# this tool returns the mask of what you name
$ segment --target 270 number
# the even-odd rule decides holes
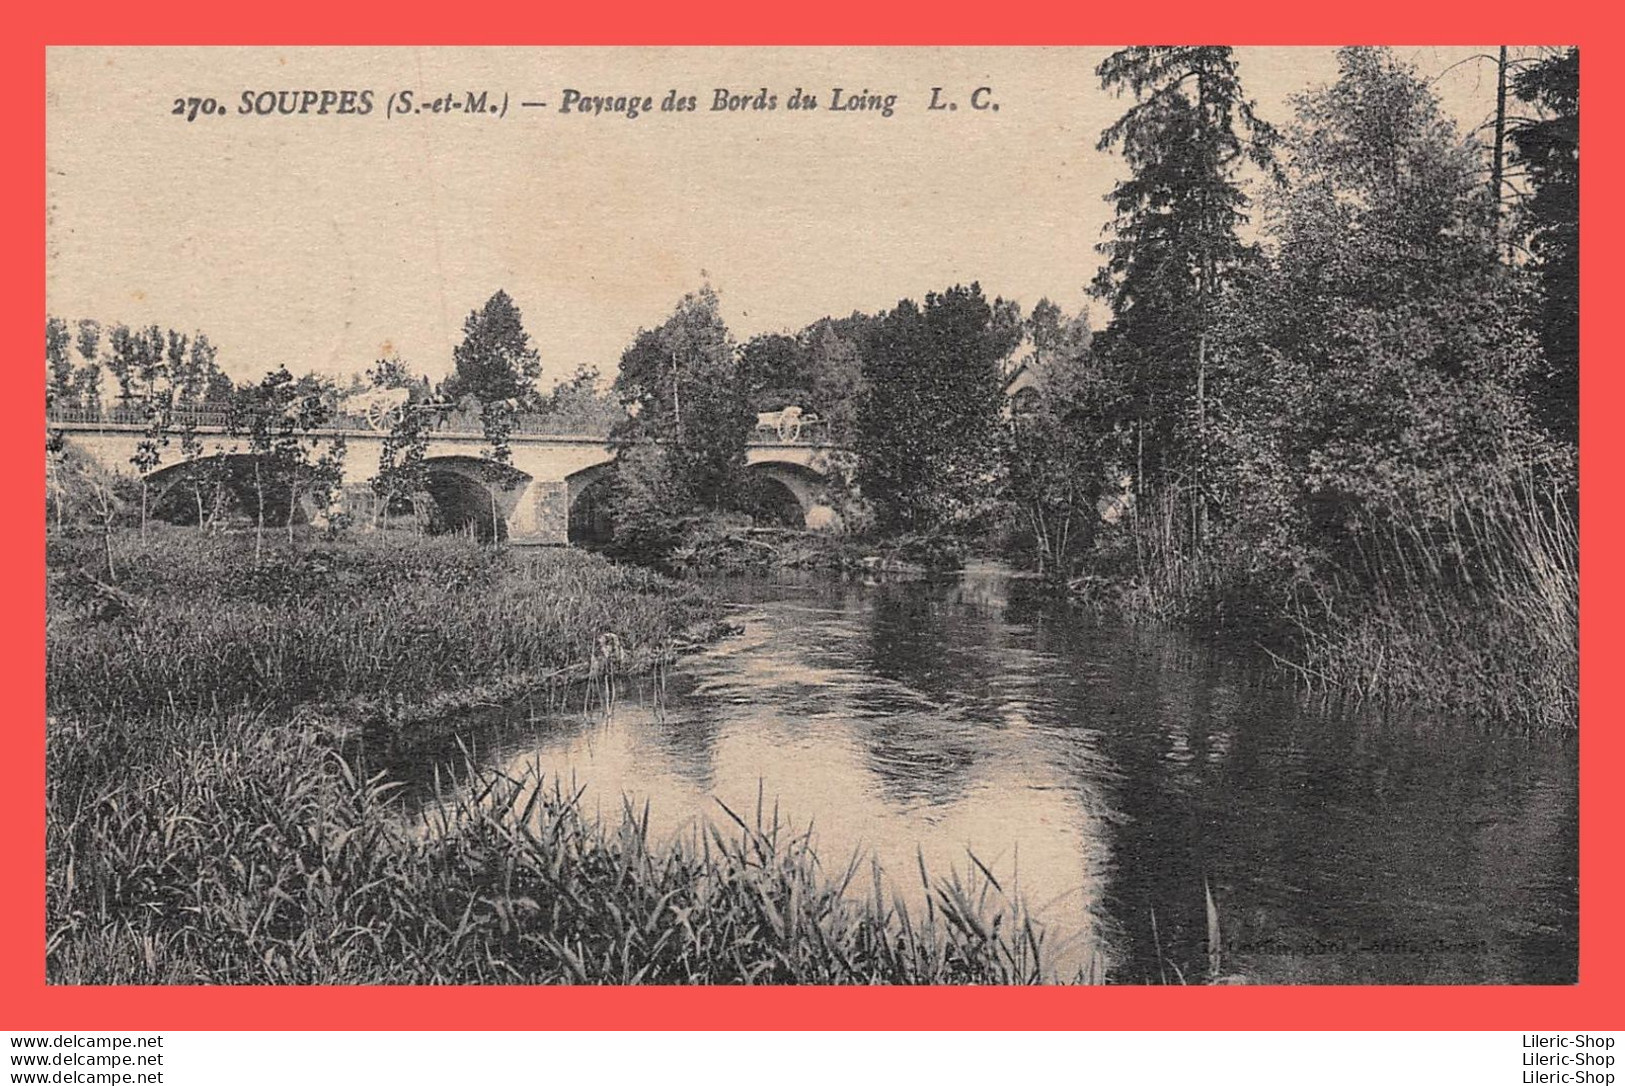
[[[193,122],[199,114],[208,115],[225,112],[224,108],[220,106],[214,98],[194,98],[175,98],[172,114],[184,117],[186,121]]]

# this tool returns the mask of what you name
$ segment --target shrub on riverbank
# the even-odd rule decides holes
[[[57,983],[1021,983],[1046,979],[1042,933],[990,881],[932,880],[929,908],[912,913],[880,888],[880,872],[859,862],[825,868],[808,838],[763,813],[668,843],[650,839],[647,814],[628,806],[619,819],[600,821],[557,784],[486,773],[415,822],[392,802],[389,783],[363,779],[324,737],[309,729],[269,728],[257,716],[173,713],[160,717],[53,720],[47,738],[47,977]]]
[[[246,707],[286,715],[298,707],[327,706],[397,720],[458,697],[487,698],[604,667],[634,668],[664,656],[712,616],[703,593],[651,573],[571,550],[501,551],[450,538],[401,538],[382,533],[339,542],[273,546],[257,566],[249,539],[173,530],[155,533],[147,543],[131,533],[114,538],[116,586],[102,580],[101,538],[54,538],[48,546],[47,705],[55,713],[110,717],[185,709]]]
[[[947,533],[908,533],[886,537],[758,526],[748,517],[719,515],[691,518],[664,564],[669,568],[729,573],[750,573],[789,569],[915,575],[956,571],[962,567],[968,550],[965,541]]]

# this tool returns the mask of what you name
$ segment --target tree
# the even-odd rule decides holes
[[[480,308],[471,312],[464,323],[464,341],[454,349],[455,372],[446,380],[443,391],[452,400],[471,395],[484,404],[514,401],[529,401],[535,394],[535,380],[541,373],[540,357],[523,326],[520,310],[505,291],[499,290]]]
[[[708,285],[684,297],[661,327],[641,330],[622,356],[614,387],[628,415],[610,434],[617,451],[616,478],[611,490],[611,512],[617,524],[617,545],[641,547],[650,558],[671,534],[670,525],[676,519],[702,510],[717,511],[731,508],[741,491],[746,448],[754,421],[740,383],[735,344],[721,316],[717,294]],[[645,515],[659,519],[663,526],[651,525],[641,543],[628,534]]]
[[[540,355],[531,344],[518,308],[504,290],[499,290],[479,309],[472,311],[464,323],[464,341],[454,349],[455,372],[442,385],[443,396],[452,401],[470,397],[478,402],[483,432],[491,448],[480,454],[499,467],[499,473],[506,476],[512,457],[508,442],[522,408],[533,405],[536,397],[535,380],[541,373]],[[495,494],[491,494],[493,531],[496,523]]]
[[[320,443],[315,435],[331,416],[332,409],[326,398],[330,390],[316,379],[297,379],[284,367],[279,367],[257,384],[240,389],[232,405],[229,432],[246,436],[251,460],[256,513],[255,564],[261,560],[263,533],[273,494],[286,497],[285,523],[290,543],[293,539],[293,523],[302,495],[324,507],[332,501],[332,490],[342,476],[343,437],[333,437],[318,457],[314,455]]]
[[[200,532],[207,530],[212,519],[211,513],[206,512],[203,495],[206,488],[213,494],[212,508],[218,511],[224,476],[224,460],[218,455],[204,458],[204,447],[198,433],[196,418],[187,417],[179,428],[181,454],[184,462],[189,465],[185,482],[193,494],[198,528]]]
[[[734,342],[720,314],[718,296],[708,285],[683,298],[667,321],[654,330],[643,330],[623,354],[614,386],[630,416],[611,435],[619,445],[650,441],[667,445],[675,482],[695,507],[723,509],[744,467],[745,449],[754,420],[741,393]]]
[[[848,445],[855,440],[859,411],[866,387],[861,351],[857,341],[839,331],[835,322],[824,320],[816,323],[808,329],[807,366],[810,374],[809,406],[824,423],[828,439],[836,445]]]
[[[691,496],[681,489],[681,480],[667,446],[650,444],[628,445],[618,450],[608,493],[609,514],[614,524],[613,548],[616,553],[646,561],[659,561],[670,555],[680,542],[687,520],[695,513]]]
[[[47,492],[55,513],[55,523],[58,530],[63,527],[66,490],[64,455],[66,448],[64,432],[59,430],[47,430],[46,443],[46,470]]]
[[[160,465],[163,449],[169,445],[169,430],[173,408],[173,389],[157,390],[150,387],[142,399],[144,428],[131,461],[140,475],[141,502],[140,507],[140,529],[142,538],[146,539],[149,505],[149,475]]]
[[[1283,261],[1295,262],[1305,286],[1335,297],[1376,300],[1408,287],[1446,283],[1467,272],[1487,271],[1494,255],[1487,196],[1477,180],[1482,165],[1479,148],[1461,137],[1423,80],[1386,50],[1360,47],[1339,51],[1339,78],[1330,86],[1294,99],[1297,115],[1288,152],[1291,186],[1286,200],[1276,205],[1274,227],[1283,239]]]
[[[862,361],[853,319],[837,322],[825,317],[794,335],[779,333],[758,335],[746,344],[740,356],[741,377],[751,409],[758,412],[776,411],[788,406],[799,406],[824,423],[826,433],[836,442],[849,442],[853,438],[863,385]]]
[[[207,375],[194,373],[191,365],[192,359],[189,353],[190,338],[186,334],[170,329],[165,334],[163,355],[165,368],[178,406],[192,406],[201,396]]]
[[[72,393],[73,403],[88,410],[98,411],[100,407],[100,380],[101,368],[99,357],[102,329],[97,321],[82,318],[77,324],[76,345],[82,362],[75,372]]]
[[[976,283],[926,295],[924,307],[906,298],[882,317],[864,345],[863,370],[868,382],[857,425],[858,483],[883,530],[927,533],[971,531],[994,506],[1002,456],[1003,361],[1020,339],[1020,319],[1014,304],[999,300],[990,304]]]
[[[152,325],[133,334],[135,366],[138,376],[145,386],[145,393],[149,398],[155,393],[158,382],[169,377],[166,350],[168,339],[164,331],[156,325]]]
[[[426,386],[398,356],[378,360],[369,372],[369,380],[374,388],[404,388],[410,390],[412,397],[396,415],[380,453],[379,470],[370,483],[380,498],[376,519],[381,522],[388,514],[392,505],[403,500],[409,502],[415,524],[421,528],[424,522],[424,511],[420,505],[420,498],[428,487],[428,474],[425,462],[429,437],[434,428],[435,418],[431,405],[423,402],[427,397]]]
[[[1031,546],[1032,565],[1039,573],[1065,577],[1092,550],[1104,482],[1119,453],[1119,436],[1111,424],[1121,394],[1101,369],[1081,351],[1059,355],[1043,367],[1029,408],[1012,416],[1009,458],[1009,494],[1016,517],[1016,535]]]
[[[230,377],[222,371],[217,362],[218,350],[201,330],[193,336],[191,350],[191,365],[193,372],[202,376],[202,398],[204,403],[219,406],[228,406],[236,389]]]
[[[127,404],[132,397],[142,346],[138,334],[132,332],[128,326],[121,323],[113,326],[108,333],[110,353],[106,364],[118,383],[120,404]]]
[[[407,389],[416,391],[425,389],[426,381],[413,373],[409,365],[397,355],[377,359],[367,373],[365,387],[376,389]]]
[[[1099,247],[1107,259],[1096,278],[1093,292],[1111,303],[1114,316],[1097,346],[1101,356],[1121,371],[1130,396],[1127,404],[1139,439],[1159,474],[1179,469],[1191,475],[1198,498],[1198,517],[1206,520],[1201,467],[1206,436],[1207,356],[1217,297],[1226,279],[1255,255],[1237,238],[1249,204],[1237,177],[1245,161],[1273,170],[1274,129],[1258,118],[1242,90],[1231,48],[1222,46],[1140,46],[1115,51],[1096,69],[1105,89],[1132,93],[1136,103],[1101,134],[1099,150],[1119,149],[1132,174],[1108,194],[1115,211],[1111,238]]]
[[[778,333],[754,336],[744,347],[740,355],[739,372],[751,409],[758,412],[775,411],[790,405],[804,406],[808,398],[808,365],[806,344],[799,337]]]
[[[1531,373],[1531,393],[1538,416],[1553,433],[1568,442],[1578,441],[1579,347],[1579,50],[1571,48],[1521,71],[1513,81],[1517,97],[1540,108],[1542,118],[1515,124],[1510,132],[1516,160],[1524,166],[1534,191],[1524,210],[1542,291],[1538,324],[1544,363]]]
[[[1093,336],[1086,312],[1069,318],[1058,305],[1045,296],[1035,305],[1026,322],[1026,333],[1033,346],[1035,363],[1042,367],[1054,362],[1064,362],[1079,359],[1089,350]]]
[[[568,378],[558,383],[541,401],[537,411],[558,433],[607,434],[627,416],[613,393],[600,388],[600,372],[595,368],[582,365]]]
[[[71,354],[71,336],[66,321],[57,317],[48,316],[46,323],[46,337],[45,352],[47,372],[47,405],[68,401],[72,395],[74,370]]]
[[[1119,435],[1113,425],[1122,393],[1088,354],[1090,332],[1085,314],[1069,319],[1055,303],[1044,297],[1036,304],[1024,327],[1033,349],[1026,363],[1034,374],[1033,381],[1010,406],[1009,497],[1015,517],[1014,542],[1030,550],[1032,566],[1042,574],[1066,576],[1092,548],[1103,484],[1119,455]]]
[[[1272,200],[1270,219],[1280,250],[1274,266],[1240,277],[1216,324],[1212,488],[1239,561],[1253,568],[1337,560],[1379,525],[1437,520],[1517,467],[1542,462],[1552,453],[1533,428],[1518,393],[1523,373],[1537,356],[1522,317],[1528,303],[1520,282],[1499,263],[1478,148],[1459,135],[1424,82],[1384,49],[1342,49],[1337,82],[1296,100],[1297,118],[1286,143],[1287,188]]]
[[[100,323],[91,319],[82,319],[77,322],[76,345],[84,364],[91,364],[98,361],[102,331]]]
[[[165,364],[177,407],[194,408],[211,403],[220,404],[229,403],[233,389],[229,378],[220,369],[217,362],[217,349],[202,331],[189,337],[172,329],[165,334]]]

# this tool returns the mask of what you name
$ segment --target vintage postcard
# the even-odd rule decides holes
[[[1579,979],[1578,50],[1561,46],[613,48],[53,47],[46,56],[46,928],[47,985],[1575,985]]]

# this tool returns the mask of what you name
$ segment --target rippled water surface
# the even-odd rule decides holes
[[[621,682],[611,712],[526,709],[484,724],[475,738],[483,760],[573,778],[606,813],[619,812],[623,793],[648,802],[657,836],[689,832],[700,819],[723,819],[718,800],[752,819],[760,796],[796,828],[811,826],[821,858],[842,869],[854,852],[877,855],[896,892],[918,899],[920,860],[933,874],[971,871],[970,853],[1022,894],[1043,922],[1063,973],[1095,963],[1120,982],[1204,979],[1210,967],[1205,886],[1219,912],[1222,974],[1259,983],[1570,983],[1577,973],[1577,766],[1574,742],[1497,736],[1469,724],[1336,713],[1305,704],[1244,652],[1167,633],[1146,633],[1054,606],[992,566],[947,583],[865,585],[824,580],[717,582],[745,631],[677,664],[663,679]]]

